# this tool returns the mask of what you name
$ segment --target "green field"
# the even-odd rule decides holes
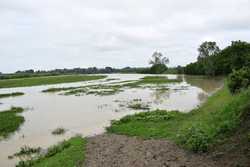
[[[33,86],[42,85],[54,84],[65,83],[76,82],[93,80],[102,79],[106,77],[107,76],[99,75],[62,75],[58,76],[54,76],[38,77],[27,78],[13,79],[8,79],[0,80],[0,88],[4,88],[21,87]]]
[[[124,86],[132,87],[136,87],[147,84],[153,84],[157,85],[161,84],[176,83],[181,82],[183,81],[179,78],[175,79],[169,79],[165,76],[147,76],[145,77],[144,77],[138,81],[130,83],[124,84]]]
[[[222,138],[237,127],[241,121],[242,115],[246,113],[250,105],[250,89],[239,94],[232,96],[226,86],[212,96],[199,108],[195,109],[188,113],[183,113],[174,111],[170,112],[160,110],[127,116],[118,121],[113,121],[111,126],[107,128],[109,133],[113,133],[122,134],[130,136],[139,136],[145,138],[164,138],[172,140],[186,148],[195,151],[207,151],[210,146],[220,138]]]
[[[9,110],[3,111],[0,112],[0,137],[5,137],[9,134],[17,130],[24,121],[24,117],[17,114],[23,112],[23,109],[18,107],[13,107]]]
[[[70,167],[81,166],[85,158],[85,150],[86,140],[81,137],[74,137],[70,139],[69,139],[49,148],[48,147],[48,151],[45,155],[41,155],[33,159],[25,161],[20,161],[17,166],[18,167],[31,167],[29,166],[36,167]]]
[[[17,96],[21,96],[25,94],[21,92],[12,92],[14,93],[10,93],[0,94],[0,98],[13,97]]]

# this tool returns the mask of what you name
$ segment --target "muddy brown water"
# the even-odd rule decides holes
[[[154,87],[134,88],[130,88],[116,94],[107,96],[86,95],[80,96],[65,96],[58,93],[41,93],[42,90],[54,87],[66,87],[99,84],[109,84],[117,82],[133,80],[137,80],[147,75],[133,74],[108,74],[108,78],[92,81],[52,85],[16,88],[0,89],[0,93],[14,92],[19,91],[24,92],[25,96],[6,98],[0,100],[0,111],[8,109],[12,106],[19,106],[25,108],[25,112],[21,113],[25,117],[25,121],[18,131],[11,135],[7,138],[0,141],[0,166],[7,167],[15,166],[18,160],[16,159],[9,160],[7,156],[15,154],[22,146],[41,147],[46,148],[58,142],[78,134],[85,136],[92,136],[105,132],[105,127],[109,126],[111,120],[118,119],[126,115],[142,111],[129,109],[126,105],[134,99],[141,99],[142,102],[149,105],[151,109],[180,110],[178,111],[187,112],[195,108],[205,101],[209,95],[210,95],[223,85],[223,79],[219,78],[208,78],[192,76],[176,75],[165,75],[169,78],[173,79],[177,77],[182,79],[182,83],[174,83],[163,85],[170,90],[159,90]],[[60,136],[55,136],[50,133],[58,127],[62,127],[67,130],[65,134]],[[117,80],[106,80],[111,78]]]

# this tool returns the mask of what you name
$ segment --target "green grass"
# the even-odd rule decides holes
[[[143,78],[136,82],[129,83],[124,85],[124,86],[133,87],[137,87],[141,85],[148,84],[161,84],[174,83],[183,81],[180,79],[169,79],[165,76],[147,76]]]
[[[14,92],[12,93],[0,94],[0,98],[13,97],[17,96],[21,96],[25,94],[22,92]]]
[[[85,150],[86,140],[81,137],[74,137],[70,139],[69,139],[49,148],[47,153],[44,155],[39,155],[39,156],[29,160],[24,161],[20,161],[17,166],[18,167],[65,167],[69,167],[82,166],[82,164],[85,158]]]
[[[54,76],[38,77],[25,78],[17,79],[10,79],[0,80],[0,88],[4,88],[21,87],[31,86],[44,85],[52,84],[65,83],[75,82],[84,81],[95,80],[104,78],[107,76],[99,75],[62,75],[58,76]]]
[[[209,147],[218,140],[226,136],[238,126],[242,118],[242,115],[250,110],[250,89],[247,90],[237,95],[232,96],[226,86],[220,90],[208,99],[202,106],[197,109],[195,109],[188,113],[160,111],[155,111],[128,116],[125,117],[118,121],[113,121],[111,126],[106,129],[110,133],[124,134],[131,136],[139,136],[145,138],[164,138],[172,140],[186,148],[197,152],[200,151],[207,151]]]
[[[24,121],[24,117],[20,115],[17,115],[22,112],[23,112],[23,109],[18,107],[13,107],[9,110],[5,111],[1,111],[0,114],[0,137],[7,137],[8,135],[9,134],[17,130]]]

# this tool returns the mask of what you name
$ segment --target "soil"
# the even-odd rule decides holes
[[[144,140],[140,138],[134,137],[129,137],[120,135],[108,134],[105,134],[97,136],[88,139],[87,149],[85,162],[84,167],[181,167],[196,166],[209,167],[215,165],[213,161],[201,155],[194,154],[181,149],[173,143],[166,140]]]
[[[167,140],[146,140],[136,137],[129,137],[121,135],[109,134],[104,134],[88,138],[88,142],[86,150],[86,158],[83,166],[86,167],[250,167],[250,114],[248,114],[238,130],[228,138],[215,145],[207,154],[200,154],[189,152],[179,147],[173,143]]]

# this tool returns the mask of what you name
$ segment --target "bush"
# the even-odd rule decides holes
[[[231,93],[235,93],[239,92],[242,88],[243,89],[247,88],[250,84],[250,68],[244,67],[239,70],[235,70],[229,75],[228,82],[228,86],[230,90]]]
[[[183,131],[182,135],[179,136],[179,142],[186,147],[191,150],[195,152],[206,152],[208,149],[210,142],[209,134],[208,136],[203,129],[198,126],[193,126]]]
[[[165,64],[156,64],[154,65],[150,68],[149,73],[154,74],[161,74],[167,71],[168,68],[167,67]]]

